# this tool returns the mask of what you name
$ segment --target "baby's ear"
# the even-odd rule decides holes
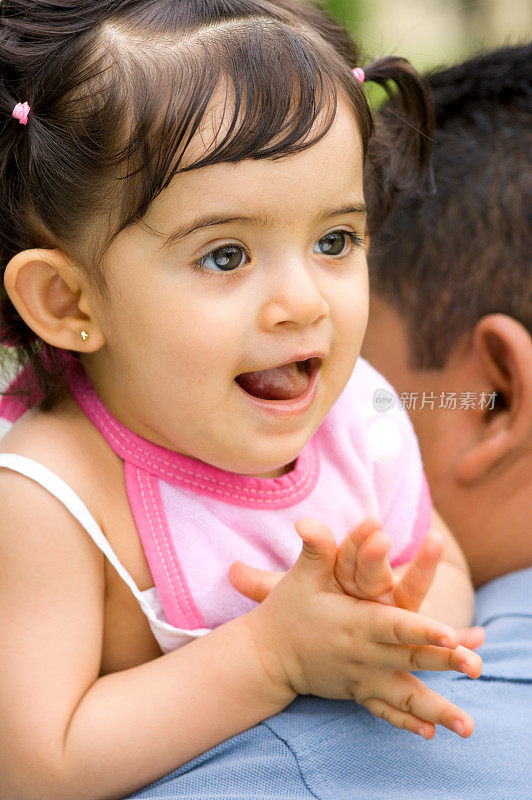
[[[530,450],[532,439],[532,336],[518,320],[504,314],[489,314],[478,321],[473,332],[473,344],[475,361],[485,394],[498,398],[493,408],[486,407],[482,429],[478,438],[463,451],[456,462],[456,472],[458,479],[467,482],[479,480],[488,472],[510,461],[515,461]]]
[[[104,344],[105,339],[94,313],[94,293],[79,266],[75,265],[60,249],[31,249],[20,252],[9,261],[4,276],[6,290],[13,304],[28,326],[42,339],[55,347],[84,352],[94,352]]]

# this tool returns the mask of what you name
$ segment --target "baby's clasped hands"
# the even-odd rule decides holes
[[[483,634],[476,628],[458,632],[448,625],[416,612],[432,581],[442,548],[437,533],[429,533],[414,559],[396,576],[385,557],[390,544],[377,520],[369,519],[353,530],[338,548],[329,528],[318,520],[307,518],[298,521],[295,527],[303,542],[302,554],[287,573],[270,573],[236,562],[230,569],[229,578],[236,589],[261,604],[240,619],[248,625],[265,667],[274,680],[290,687],[294,693],[355,700],[376,716],[428,739],[434,735],[436,724],[441,724],[467,738],[475,728],[472,718],[457,706],[428,688],[411,670],[456,670],[474,678],[480,674],[482,661],[479,656],[460,643],[479,646]]]

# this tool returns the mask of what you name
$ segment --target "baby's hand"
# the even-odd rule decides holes
[[[244,595],[263,602],[241,619],[249,628],[267,671],[274,679],[298,693],[334,698],[354,699],[376,716],[384,718],[392,724],[429,738],[434,734],[435,724],[441,724],[465,737],[470,735],[474,726],[472,718],[455,705],[429,689],[416,677],[410,674],[411,670],[456,670],[475,678],[480,672],[481,660],[476,654],[458,646],[457,633],[448,625],[410,611],[376,602],[347,596],[334,576],[337,548],[332,532],[321,522],[309,518],[296,522],[296,529],[304,542],[301,557],[286,574],[276,575],[251,568],[238,562],[231,567],[230,580]]]
[[[351,596],[397,606],[414,611],[418,610],[432,582],[437,565],[443,550],[443,537],[435,530],[429,531],[413,560],[403,567],[392,570],[387,555],[392,546],[392,539],[382,531],[382,522],[375,517],[368,517],[348,534],[338,548],[335,569],[335,576],[344,591]]]
[[[348,534],[338,548],[335,569],[335,577],[346,594],[363,599],[369,599],[413,611],[418,611],[432,583],[444,546],[442,534],[433,529],[429,530],[416,554],[410,562],[392,569],[387,556],[392,546],[392,539],[382,531],[382,522],[378,518],[368,517]],[[469,648],[476,648],[484,642],[484,630],[478,626],[457,630],[460,645]]]

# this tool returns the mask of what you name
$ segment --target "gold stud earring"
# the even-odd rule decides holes
[[[85,341],[88,339],[89,335],[85,330],[82,330],[80,333],[81,338],[84,342]]]

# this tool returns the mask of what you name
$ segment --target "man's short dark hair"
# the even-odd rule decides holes
[[[504,313],[516,319],[532,332],[531,205],[532,163],[532,45],[506,47],[478,55],[464,63],[426,75],[434,92],[436,123],[431,174],[423,187],[409,180],[402,166],[405,157],[394,148],[394,132],[403,122],[384,109],[376,142],[378,158],[370,159],[367,176],[371,242],[369,258],[371,288],[397,310],[406,325],[412,367],[421,369],[442,368],[451,352],[481,317],[491,313]]]

